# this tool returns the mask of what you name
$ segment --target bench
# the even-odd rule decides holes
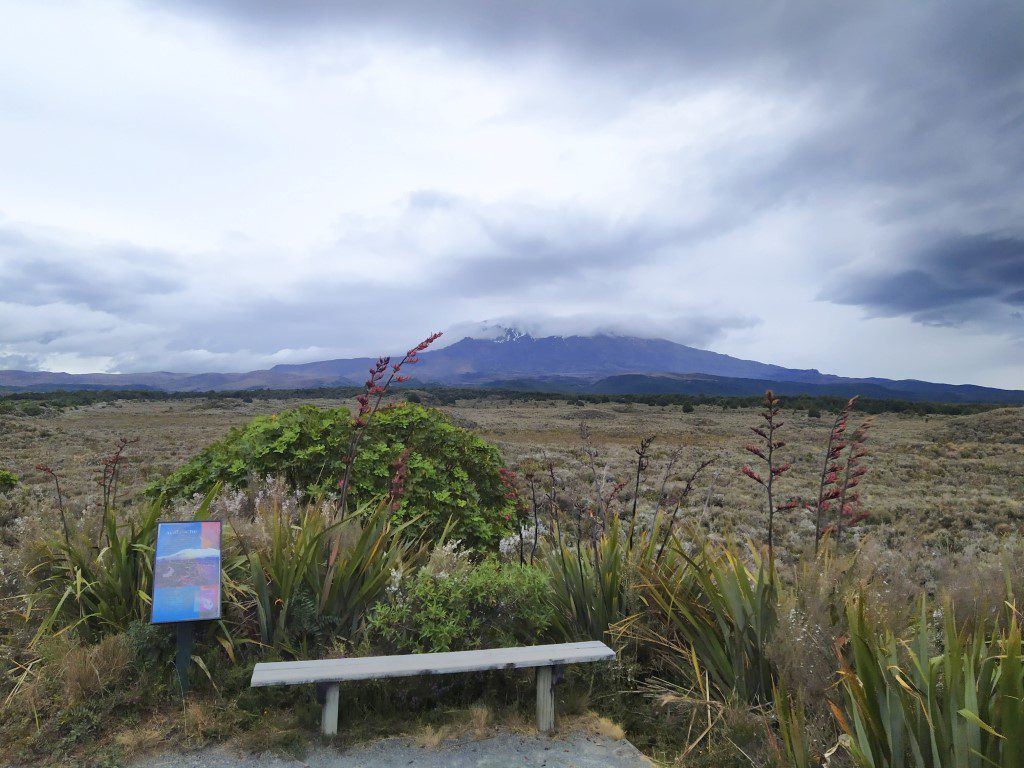
[[[616,652],[600,641],[585,642],[453,652],[287,662],[259,663],[254,666],[251,682],[252,687],[317,683],[326,685],[326,697],[322,712],[322,732],[326,737],[337,734],[339,694],[339,683],[345,681],[503,669],[536,668],[538,729],[545,734],[554,729],[554,687],[556,669],[568,664],[612,660]]]

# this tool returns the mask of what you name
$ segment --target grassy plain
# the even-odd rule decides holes
[[[682,407],[611,403],[576,405],[563,401],[523,401],[495,398],[459,401],[443,408],[455,422],[498,444],[510,468],[536,471],[539,493],[547,493],[547,466],[555,464],[558,488],[582,494],[594,478],[582,447],[580,424],[587,426],[600,480],[627,482],[622,498],[630,496],[636,461],[635,447],[643,436],[653,435],[652,459],[642,484],[640,509],[652,512],[672,452],[680,452],[667,485],[675,488],[705,457],[717,460],[702,476],[678,518],[715,536],[759,539],[763,528],[761,490],[739,472],[750,457],[743,449],[758,418],[755,409],[699,406],[688,414]],[[928,548],[934,555],[993,544],[1000,535],[1024,530],[1024,409],[1003,409],[965,416],[879,414],[871,431],[868,475],[861,486],[865,509],[871,514],[860,535],[871,532],[884,549]],[[158,402],[117,401],[30,416],[0,415],[0,466],[18,473],[27,487],[39,492],[38,505],[48,506],[53,485],[35,466],[46,463],[58,472],[72,512],[86,515],[100,503],[100,463],[122,437],[139,439],[127,449],[121,497],[128,499],[149,481],[176,468],[210,442],[255,416],[298,406],[299,400],[196,399]],[[812,418],[805,410],[785,413],[783,458],[794,465],[779,487],[782,497],[812,497],[833,413]],[[813,526],[809,512],[789,512],[780,525],[783,547],[794,551],[804,545]],[[320,400],[313,404],[336,407],[338,401]]]

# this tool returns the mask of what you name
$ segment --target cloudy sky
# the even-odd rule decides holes
[[[403,349],[430,331],[488,319],[520,324],[536,333],[607,331],[659,336],[748,358],[847,375],[879,375],[1024,388],[1024,2],[682,3],[675,0],[413,0],[365,3],[236,0],[63,2],[0,0],[0,368],[82,371],[231,370]]]

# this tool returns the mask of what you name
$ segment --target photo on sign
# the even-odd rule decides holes
[[[182,622],[220,618],[221,608],[220,590],[221,554],[221,522],[185,522],[159,523],[154,568],[154,581],[152,623]]]

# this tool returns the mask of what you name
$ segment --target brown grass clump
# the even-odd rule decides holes
[[[110,690],[125,680],[134,658],[134,653],[127,639],[123,634],[106,636],[97,645],[72,647],[65,656],[62,665],[62,672],[68,698],[73,703],[82,702],[100,693]]]
[[[468,714],[468,722],[470,729],[476,738],[480,738],[485,735],[488,731],[493,718],[493,713],[490,707],[484,704],[477,704],[470,707]]]
[[[439,725],[426,724],[414,731],[410,738],[412,742],[423,748],[435,749],[444,742],[468,737],[477,740],[485,738],[489,735],[496,716],[491,707],[484,703],[477,703],[464,710],[455,711],[447,722]]]
[[[416,745],[426,749],[435,749],[445,742],[453,737],[454,732],[451,724],[444,724],[439,726],[435,726],[427,724],[419,728],[411,735],[410,740]]]
[[[579,730],[585,730],[595,735],[612,740],[621,740],[625,738],[625,731],[621,726],[611,720],[592,711],[588,711],[581,715],[573,718],[568,718],[562,729],[566,731]]]
[[[154,751],[163,745],[169,734],[170,727],[166,718],[159,716],[155,716],[139,726],[120,729],[113,737],[114,742],[120,749],[126,759],[131,760],[141,757]]]

